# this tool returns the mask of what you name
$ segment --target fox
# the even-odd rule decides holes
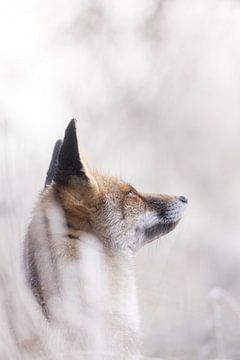
[[[140,355],[140,324],[134,264],[135,254],[145,245],[165,235],[174,229],[182,217],[188,201],[186,197],[141,192],[127,182],[91,169],[80,150],[78,120],[72,119],[66,128],[63,140],[58,140],[54,149],[44,188],[35,207],[26,235],[24,249],[24,258],[26,281],[34,299],[49,325],[61,329],[65,339],[78,348],[86,358],[97,359],[125,359]]]

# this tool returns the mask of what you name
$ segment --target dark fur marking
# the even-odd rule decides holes
[[[68,234],[68,236],[70,239],[74,239],[79,240],[79,237],[72,234]]]
[[[51,234],[49,228],[50,228],[49,221],[49,220],[46,214],[45,210],[43,210],[43,217],[46,231],[47,241],[48,249],[49,251],[51,264],[53,268],[53,276],[55,281],[56,287],[59,283],[59,280],[57,274],[57,266],[56,261],[54,258],[54,254],[52,250],[51,243]]]
[[[67,226],[69,230],[78,231],[79,229],[80,228],[76,227],[73,225],[69,223],[66,223],[66,227]]]
[[[171,231],[175,228],[179,221],[175,221],[177,222],[173,222],[165,224],[161,224],[161,223],[154,225],[149,228],[146,228],[144,232],[145,232],[145,236],[148,238],[153,238],[157,236],[164,235]]]
[[[49,313],[45,300],[43,293],[43,289],[42,288],[41,283],[38,272],[34,253],[28,249],[27,252],[28,252],[27,257],[27,268],[28,266],[27,275],[28,275],[27,280],[37,301],[41,307],[44,316],[48,319],[49,319]]]

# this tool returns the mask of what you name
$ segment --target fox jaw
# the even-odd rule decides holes
[[[69,124],[65,132],[65,136],[60,148],[56,166],[51,184],[58,199],[63,209],[70,236],[77,237],[78,231],[84,231],[95,235],[109,250],[126,251],[135,252],[144,245],[166,234],[175,228],[182,216],[187,204],[187,199],[182,196],[170,196],[158,194],[151,194],[138,192],[135,188],[127,183],[112,177],[106,176],[94,171],[90,170],[80,153],[78,139],[77,122],[74,118]]]

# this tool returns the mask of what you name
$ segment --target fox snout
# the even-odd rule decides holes
[[[148,204],[150,209],[156,211],[157,214],[162,222],[165,222],[177,220],[182,214],[188,202],[187,198],[184,196],[173,196],[161,195],[157,195],[155,196],[150,196],[146,197],[147,201]]]
[[[169,201],[168,201],[161,203],[160,201],[160,212],[159,214],[160,218],[164,223],[173,222],[180,220],[185,209],[188,201],[186,197],[182,196],[178,196]]]
[[[178,196],[180,197],[177,197],[173,200],[169,202],[165,205],[165,208],[162,213],[162,217],[165,222],[176,222],[180,220],[186,207],[188,201],[186,197],[182,196]]]
[[[174,196],[158,195],[150,196],[146,197],[152,219],[152,224],[145,228],[145,236],[148,242],[149,242],[160,236],[162,236],[173,230],[181,219],[188,202],[187,198],[184,196]]]

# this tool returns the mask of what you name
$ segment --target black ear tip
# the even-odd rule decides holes
[[[77,120],[73,118],[68,124],[67,129],[66,127],[64,140],[65,142],[66,138],[72,138],[76,136],[77,132],[77,125],[78,121]]]
[[[67,127],[67,129],[76,129],[76,127],[78,122],[74,117],[69,123]]]

